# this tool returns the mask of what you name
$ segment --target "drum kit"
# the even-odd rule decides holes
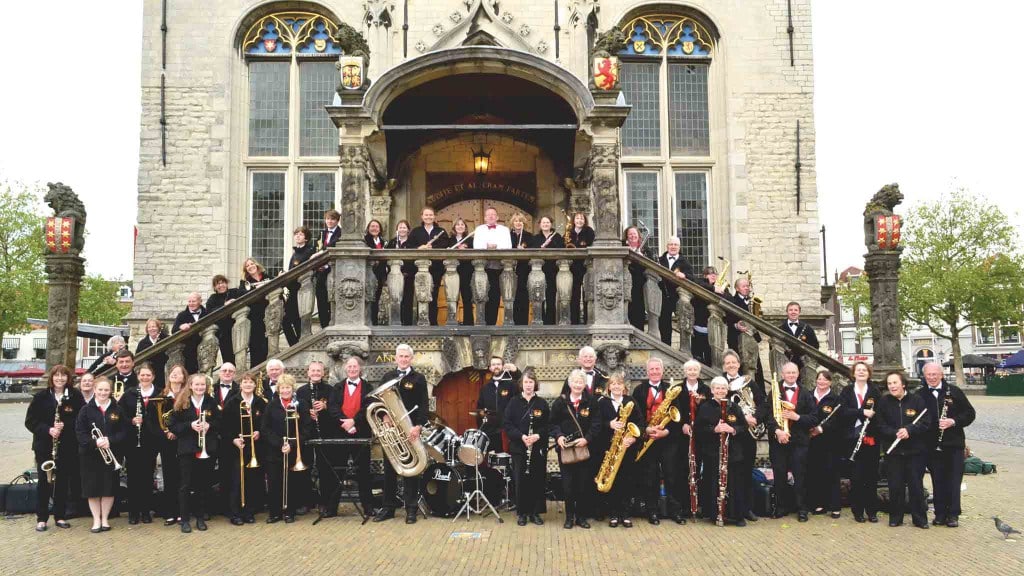
[[[489,510],[501,521],[500,516],[491,502],[501,504],[508,501],[509,487],[511,480],[511,456],[506,453],[488,452],[490,438],[480,429],[468,429],[460,436],[456,431],[440,422],[435,422],[423,436],[427,452],[434,461],[423,474],[423,498],[434,516],[457,518],[464,514],[468,517],[472,513],[481,514]]]

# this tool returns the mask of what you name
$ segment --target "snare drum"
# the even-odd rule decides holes
[[[461,462],[469,466],[476,466],[484,462],[489,444],[489,438],[483,431],[476,429],[467,429],[464,433],[461,439],[461,445],[458,450],[458,457]]]
[[[453,460],[453,450],[458,445],[460,438],[454,430],[448,427],[434,427],[426,437],[424,441],[425,447],[428,453],[433,460],[437,462],[445,462]]]
[[[496,453],[492,452],[487,455],[488,466],[497,469],[506,469],[511,467],[511,455],[504,452]]]

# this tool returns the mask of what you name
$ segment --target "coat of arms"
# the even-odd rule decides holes
[[[351,90],[360,89],[363,85],[363,59],[360,57],[343,57],[340,61],[341,84],[344,89]]]
[[[594,57],[594,72],[593,74],[595,87],[600,90],[611,90],[617,87],[619,79],[619,62],[617,57],[611,56]]]
[[[275,51],[277,46],[277,39],[272,38],[268,39],[263,39],[263,46],[266,52],[271,53]]]

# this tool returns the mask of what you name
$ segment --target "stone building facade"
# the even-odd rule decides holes
[[[495,169],[534,196],[529,211],[512,203],[502,215],[525,210],[529,221],[548,214],[561,226],[561,209],[583,208],[599,219],[604,207],[592,191],[573,189],[571,181],[585,167],[579,142],[609,147],[618,218],[612,233],[643,220],[652,231],[650,246],[660,253],[671,234],[683,237],[684,253],[697,264],[717,264],[719,256],[730,259],[732,272],[749,271],[768,314],[779,314],[790,299],[805,302],[805,316],[819,316],[820,259],[816,181],[810,0],[762,0],[726,3],[709,0],[650,2],[611,0],[492,0],[275,2],[262,0],[145,0],[142,70],[142,108],[133,322],[178,311],[191,291],[209,292],[209,277],[221,272],[237,283],[243,259],[256,255],[270,270],[279,270],[290,252],[292,228],[303,223],[317,227],[324,207],[342,204],[345,173],[354,165],[342,157],[343,145],[360,142],[369,152],[368,185],[359,184],[359,230],[373,216],[390,227],[403,217],[415,223],[440,174],[473,173],[472,149],[489,150]],[[385,123],[415,121],[420,109],[454,124],[485,123],[499,111],[511,112],[519,124],[557,124],[560,108],[580,116],[571,99],[593,85],[593,42],[614,27],[625,32],[619,48],[621,92],[602,105],[631,107],[623,128],[550,137],[506,130],[443,131],[420,138],[388,141],[388,153],[375,155]],[[335,91],[344,32],[343,23],[361,32],[369,47],[368,96],[397,103],[406,89],[405,108],[390,119],[382,106],[378,126],[335,128],[324,108],[343,104]],[[484,54],[497,64],[486,70],[495,83],[484,86],[445,81],[444,54]],[[443,224],[458,216],[479,224],[483,203],[504,200],[499,194],[438,210]],[[411,81],[418,62],[428,61],[437,91],[413,92],[426,80]],[[465,108],[460,115],[443,108],[447,96]],[[467,52],[466,46],[497,47],[489,52]],[[409,69],[409,82],[393,76]],[[382,77],[388,86],[372,93]],[[502,65],[515,72],[502,79]]]

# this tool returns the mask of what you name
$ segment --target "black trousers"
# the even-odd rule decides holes
[[[530,306],[528,288],[528,275],[530,271],[530,265],[521,261],[516,268],[516,285],[513,317],[515,325],[527,325],[529,322],[529,316]]]
[[[222,363],[228,362],[234,364],[235,360],[232,335],[232,330],[234,323],[233,319],[218,323],[218,330],[217,334]]]
[[[201,517],[205,511],[205,500],[212,487],[213,467],[213,459],[197,459],[192,453],[178,456],[181,483],[178,492],[178,499],[179,515],[183,521],[187,521],[193,513],[197,518]]]
[[[133,514],[148,513],[154,510],[153,501],[153,483],[157,452],[156,448],[145,443],[139,448],[135,448],[135,439],[130,439],[131,447],[126,450],[127,462],[127,475],[129,511]]]
[[[631,277],[631,287],[630,291],[631,299],[628,306],[628,319],[630,324],[639,330],[644,331],[646,326],[646,308],[644,284],[646,279],[643,268],[632,265],[630,265],[629,269]]]
[[[924,496],[923,479],[928,455],[921,453],[912,455],[906,456],[891,454],[886,457],[890,504],[889,513],[890,522],[902,523],[907,505],[905,493],[909,492],[909,504],[913,523],[917,525],[927,525],[927,504]]]
[[[753,471],[756,458],[757,442],[748,432],[736,435],[733,439],[740,447],[742,451],[742,459],[738,473],[736,475],[736,493],[742,493],[743,497],[742,502],[737,501],[737,505],[741,504],[746,507],[738,512],[744,515],[752,511],[754,482],[753,481]]]
[[[635,462],[636,450],[628,450],[624,457],[611,488],[608,493],[604,495],[608,513],[610,517],[623,519],[631,517],[631,503],[632,497],[635,492],[635,471],[637,467]]]
[[[501,297],[500,290],[500,269],[486,269],[488,281],[488,297],[485,308],[485,323],[488,325],[497,325],[499,302]]]
[[[238,449],[231,449],[234,458],[230,458],[230,463],[225,459],[220,464],[230,471],[229,489],[226,493],[229,511],[232,517],[251,516],[258,510],[265,497],[265,491],[264,476],[262,468],[246,468],[247,461],[243,464],[238,463]],[[241,506],[241,480],[243,471],[245,475],[245,506]],[[265,465],[261,462],[261,466]]]
[[[557,321],[557,292],[556,279],[557,271],[553,263],[550,266],[550,270],[546,263],[544,269],[546,279],[544,309],[543,314],[543,322],[547,325],[554,325]]]
[[[266,305],[251,307],[249,315],[250,325],[249,356],[249,366],[255,366],[262,363],[267,359],[268,353],[268,341],[266,332],[265,317]]]
[[[403,269],[403,293],[401,301],[401,312],[400,316],[402,325],[416,325],[415,289],[414,282],[415,272],[408,272]]]
[[[181,483],[180,476],[180,466],[176,450],[176,441],[166,441],[161,443],[158,451],[160,456],[161,468],[164,487],[158,512],[164,519],[175,518],[179,515],[178,496]]]
[[[807,512],[807,505],[805,495],[805,478],[808,447],[791,444],[783,445],[774,442],[770,442],[769,450],[773,473],[776,493],[782,503],[782,492],[788,484],[787,479],[788,473],[792,472],[794,479],[794,491],[796,508],[798,512]]]
[[[271,516],[294,515],[296,508],[306,504],[304,499],[309,493],[303,490],[303,485],[308,486],[309,471],[295,472],[290,470],[295,462],[295,450],[293,449],[288,455],[287,465],[288,469],[287,506],[284,506],[284,460],[281,456],[280,449],[276,449],[276,458],[268,458],[267,466],[268,486],[268,509]]]
[[[858,516],[866,513],[870,516],[875,514],[879,511],[878,489],[880,449],[878,445],[869,446],[863,443],[851,465],[851,483],[849,497],[851,512]],[[855,439],[843,447],[842,457],[847,458],[852,453],[855,443]]]
[[[468,261],[461,261],[457,268],[460,281],[459,297],[463,306],[462,325],[474,325],[474,302],[472,286],[473,267]],[[449,307],[458,303],[449,303]]]
[[[299,340],[301,336],[301,321],[298,306],[298,289],[289,287],[290,292],[284,306],[284,317],[282,323],[282,329],[289,346],[294,346]]]
[[[810,440],[808,451],[807,478],[806,477],[808,507],[820,507],[827,511],[841,511],[840,486],[840,458],[838,448],[832,440],[824,436],[820,436]]]
[[[329,512],[336,511],[337,501],[332,502],[335,508],[331,508],[332,496],[336,491],[339,479],[333,467],[337,465],[340,460],[337,446],[309,446],[309,453],[314,459],[317,476],[317,493],[312,494],[317,500],[316,504],[323,507]]]
[[[692,334],[691,341],[691,347],[693,358],[708,366],[712,365],[711,358],[712,357],[709,342],[709,338],[707,333],[698,332],[695,328]]]
[[[935,516],[949,518],[961,515],[961,499],[960,488],[964,472],[964,449],[960,447],[929,451],[927,458],[927,468],[931,476]]]
[[[387,457],[384,460],[384,500],[383,507],[392,510],[398,509],[397,493],[397,480],[398,476]],[[407,512],[412,512],[417,510],[420,488],[420,476],[414,477],[403,477],[403,494],[404,506]]]
[[[719,480],[719,470],[720,466],[719,455],[715,454],[705,454],[700,458],[703,468],[700,491],[701,499],[701,507],[705,518],[716,520],[718,512]],[[737,520],[744,517],[749,506],[744,493],[740,488],[743,465],[742,460],[731,460],[728,464],[728,469],[726,505],[724,520]],[[732,439],[730,439],[730,448],[732,448]]]
[[[585,266],[581,260],[576,260],[571,264],[570,269],[572,273],[572,290],[571,295],[570,322],[573,324],[585,324],[587,321],[587,307],[583,300],[584,277],[586,272]]]
[[[659,318],[659,329],[662,342],[669,346],[672,346],[673,320],[673,316],[678,300],[678,295],[668,296],[663,293],[661,314]]]
[[[638,464],[644,475],[644,491],[646,506],[648,514],[657,513],[661,490],[661,483],[664,483],[667,500],[667,510],[670,516],[679,512],[680,508],[678,498],[679,490],[677,486],[679,478],[685,478],[685,474],[678,466],[678,459],[681,452],[676,444],[668,444],[666,438],[657,439]],[[643,435],[638,441],[647,441]]]
[[[360,503],[365,513],[369,514],[373,511],[374,503],[372,492],[370,469],[370,447],[350,446],[342,446],[336,452],[337,460],[334,452],[330,453],[331,462],[335,468],[344,467],[351,471],[349,465],[350,459],[355,469],[355,477],[358,489]],[[328,510],[332,511],[337,509],[340,495],[336,486],[329,496]],[[334,480],[334,475],[328,472]]]
[[[61,450],[58,455],[54,481],[52,484],[48,481],[46,473],[41,470],[41,463],[50,460],[52,453],[36,453],[37,474],[37,497],[36,508],[37,522],[47,522],[49,518],[49,506],[51,495],[53,499],[53,515],[55,520],[67,520],[67,505],[72,477],[72,471],[79,468],[77,454],[72,450],[65,452]],[[65,440],[61,441],[73,442],[73,440]]]
[[[316,272],[315,281],[315,295],[318,317],[321,328],[325,328],[330,325],[331,315],[331,305],[329,300],[328,287],[328,276],[331,270],[325,270]]]
[[[428,314],[430,325],[435,326],[438,324],[438,296],[442,285],[442,281],[444,274],[444,266],[438,262],[433,262],[428,269],[433,282],[431,296],[431,300],[428,307]]]
[[[593,478],[589,460],[574,464],[560,464],[564,497],[566,519],[573,519],[582,520],[588,518],[592,513],[588,506],[588,500],[587,496],[588,484],[593,485]]]
[[[540,514],[545,512],[544,498],[545,494],[546,466],[546,456],[535,449],[530,462],[530,469],[527,475],[526,470],[526,453],[515,453],[511,454],[516,496],[516,507],[518,515],[527,515]]]

